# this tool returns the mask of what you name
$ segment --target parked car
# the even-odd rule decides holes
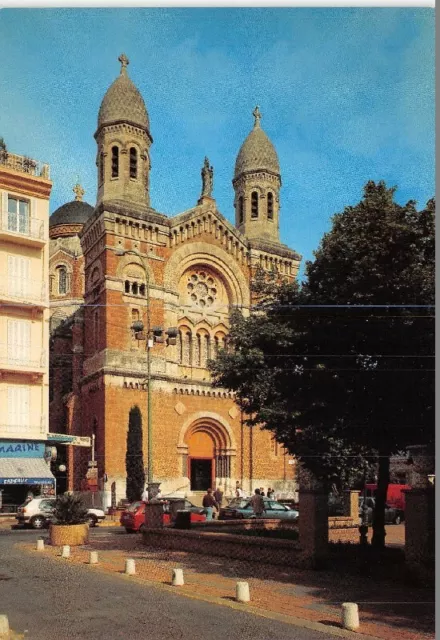
[[[139,501],[135,501],[121,514],[120,523],[126,530],[129,533],[140,531],[143,529],[145,522],[145,502]],[[203,509],[194,505],[188,500],[184,500],[183,510],[191,512],[191,522],[198,522],[206,520],[206,517],[203,512]],[[171,498],[163,502],[164,518],[164,524],[167,525],[171,524],[171,517],[169,511],[170,503],[183,499]]]
[[[241,498],[235,498],[227,506],[220,509],[219,520],[247,518],[255,517],[253,511],[249,498],[245,499]],[[299,515],[298,511],[276,501],[265,498],[264,501],[265,511],[262,515],[263,518],[297,520]]]
[[[404,512],[396,507],[385,504],[385,524],[400,524],[404,519]],[[371,525],[373,518],[373,513],[375,505],[375,499],[371,497],[365,498],[366,502],[367,512],[367,523]],[[363,508],[364,498],[360,496],[359,501],[359,516],[362,520],[363,514]]]
[[[56,498],[50,498],[41,497],[35,498],[24,504],[18,508],[16,518],[19,524],[28,525],[35,529],[41,529],[48,526],[54,519],[53,513],[55,508]],[[99,522],[105,520],[105,512],[99,509],[92,508],[88,510],[87,521],[90,527],[94,527]]]

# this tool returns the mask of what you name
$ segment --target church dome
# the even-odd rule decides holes
[[[99,110],[98,121],[98,129],[105,125],[122,121],[128,122],[145,129],[149,129],[149,118],[144,101],[139,91],[127,74],[126,68],[129,63],[128,59],[123,53],[119,58],[121,65],[121,69],[120,74],[108,89],[103,99]]]
[[[82,201],[82,197],[84,194],[84,190],[77,184],[73,190],[76,195],[75,200],[67,203],[59,207],[49,218],[49,224],[50,228],[59,225],[83,225],[90,218],[94,211],[94,208],[89,204]]]
[[[280,169],[278,157],[274,146],[267,135],[261,128],[260,123],[261,115],[258,107],[256,107],[253,113],[255,120],[254,127],[243,143],[240,149],[236,160],[234,178],[237,178],[240,174],[251,171],[262,170],[266,170],[280,175]]]

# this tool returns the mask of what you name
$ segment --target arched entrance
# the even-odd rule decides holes
[[[187,467],[185,472],[190,482],[190,491],[203,491],[216,485],[226,486],[230,481],[232,464],[232,458],[235,454],[235,446],[231,439],[232,434],[229,426],[207,416],[194,419],[183,431],[181,443],[179,448],[184,457]]]

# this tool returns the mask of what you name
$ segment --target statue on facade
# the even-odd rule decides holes
[[[213,167],[209,165],[209,160],[205,156],[204,165],[201,171],[202,183],[202,190],[201,197],[212,197],[213,183]]]

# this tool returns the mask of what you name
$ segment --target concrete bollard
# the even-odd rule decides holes
[[[62,548],[62,552],[61,556],[64,558],[69,558],[70,556],[70,546],[68,545],[64,545]]]
[[[0,637],[10,638],[9,637],[9,635],[10,631],[8,617],[5,615],[0,615]]]
[[[94,551],[91,551],[89,557],[89,564],[98,564],[98,552]]]
[[[44,551],[45,549],[44,539],[43,538],[39,538],[37,541],[37,543],[36,547],[37,551]]]
[[[180,586],[184,585],[183,569],[173,569],[172,574],[172,585],[175,586]]]
[[[250,597],[249,584],[246,582],[237,582],[236,585],[236,600],[239,602],[243,602],[245,603],[250,601]]]
[[[125,564],[125,574],[130,575],[135,575],[136,572],[135,567],[135,560],[133,559],[126,559]]]
[[[358,605],[355,603],[342,603],[341,617],[342,623],[343,628],[352,631],[356,631],[359,627],[359,620]]]

